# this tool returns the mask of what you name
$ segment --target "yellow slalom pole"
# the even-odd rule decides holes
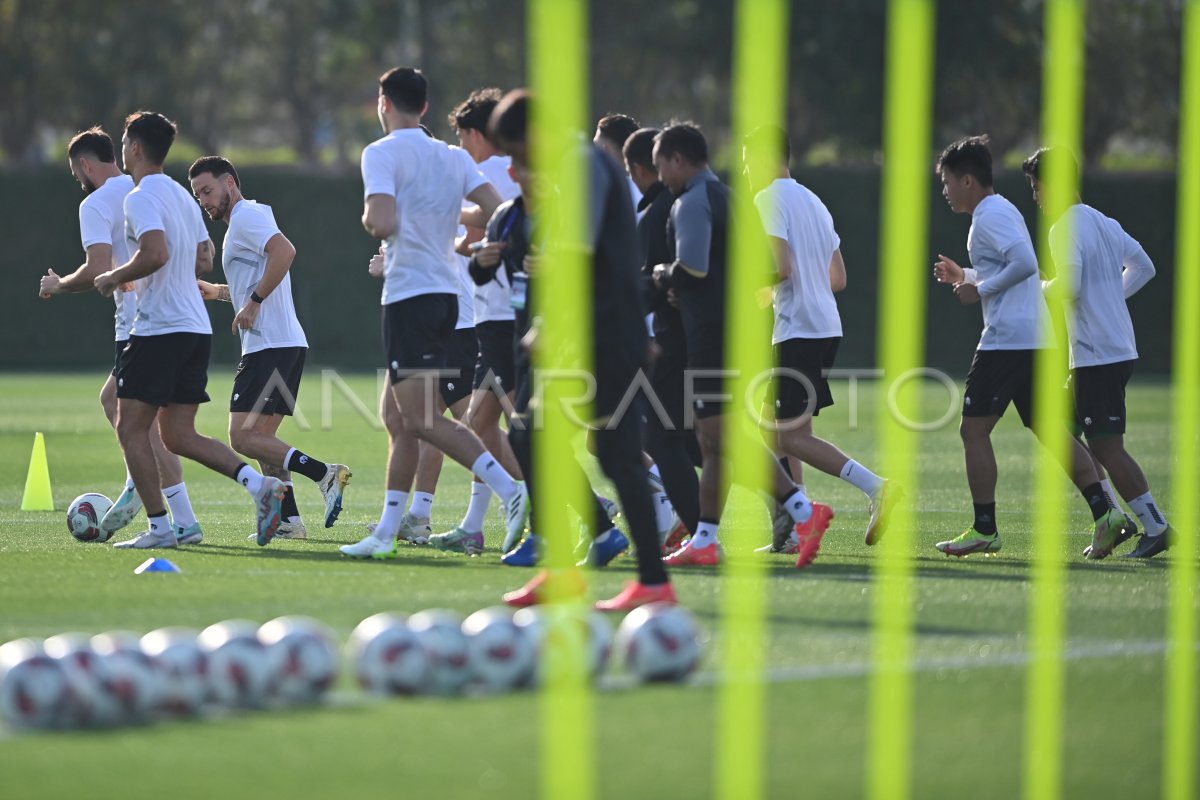
[[[873,668],[869,689],[869,724],[865,794],[874,800],[906,800],[911,790],[912,689],[910,668],[914,611],[913,561],[915,518],[911,507],[919,496],[917,461],[919,442],[916,432],[902,421],[920,419],[922,381],[907,380],[923,362],[925,329],[911,321],[925,318],[927,266],[932,260],[927,249],[928,229],[935,10],[933,0],[891,0],[888,15],[885,93],[884,167],[882,177],[882,228],[880,258],[880,318],[878,348],[886,386],[878,408],[883,474],[903,488],[910,499],[893,510],[886,538],[876,547],[873,592]]]
[[[1173,438],[1174,450],[1171,517],[1176,536],[1171,544],[1170,602],[1168,624],[1169,649],[1167,659],[1164,704],[1165,739],[1163,771],[1163,796],[1169,800],[1191,800],[1197,796],[1198,711],[1196,639],[1197,633],[1197,548],[1194,534],[1198,524],[1200,465],[1197,448],[1200,436],[1195,410],[1200,406],[1200,319],[1195,312],[1200,299],[1200,230],[1195,222],[1200,218],[1200,0],[1189,0],[1185,10],[1181,91],[1176,233],[1173,389],[1174,405]]]
[[[749,185],[739,179],[743,138],[762,124],[784,127],[788,10],[786,0],[739,0],[735,8],[733,133],[730,152],[733,199],[728,261],[726,362],[732,373],[725,390],[733,397],[727,413],[726,443],[731,471],[743,486],[767,487],[769,460],[758,433],[749,429],[747,415],[759,412],[748,399],[758,378],[771,369],[771,311],[758,308],[755,300],[772,259]],[[751,800],[764,796],[765,709],[766,685],[764,678],[767,645],[765,564],[752,553],[762,527],[762,508],[756,498],[746,503],[732,494],[721,521],[728,555],[722,590],[721,631],[721,666],[724,674],[717,700],[717,752],[714,765],[716,796],[728,800]]]
[[[1035,474],[1032,562],[1032,590],[1029,609],[1029,633],[1031,653],[1025,697],[1025,717],[1023,793],[1028,800],[1050,800],[1061,795],[1064,683],[1065,589],[1064,532],[1068,524],[1067,509],[1062,501],[1063,461],[1069,457],[1068,419],[1070,401],[1064,389],[1067,365],[1066,353],[1060,346],[1039,350],[1035,366],[1035,427],[1046,446],[1041,449]],[[1085,11],[1083,0],[1048,0],[1045,10],[1042,144],[1074,153],[1080,151],[1083,90]],[[1041,179],[1044,221],[1064,227],[1070,221],[1062,216],[1078,196],[1078,177],[1067,158],[1048,158]],[[1074,285],[1069,264],[1055,264],[1062,285]],[[1065,292],[1068,331],[1073,327],[1070,292]],[[1043,266],[1053,262],[1045,244],[1038,257]],[[1045,322],[1045,336],[1054,338],[1048,317]],[[1070,230],[1061,231],[1070,240]]]
[[[539,186],[547,188],[534,199],[532,214],[541,220],[554,216],[544,243],[543,262],[531,287],[539,329],[533,364],[546,380],[534,381],[543,391],[541,427],[534,438],[534,456],[542,505],[538,517],[550,530],[538,531],[546,548],[544,559],[553,576],[545,588],[551,599],[550,626],[568,626],[582,618],[586,598],[571,597],[567,588],[578,580],[565,512],[567,501],[584,510],[588,489],[575,470],[556,469],[552,461],[552,441],[570,441],[582,431],[564,413],[563,400],[579,396],[579,382],[568,378],[552,378],[558,371],[591,373],[592,310],[589,298],[591,263],[586,234],[588,175],[581,133],[588,103],[587,52],[587,3],[583,0],[529,0],[531,85],[535,93],[531,132],[532,164]],[[561,635],[547,630],[546,680],[540,704],[541,728],[541,792],[544,797],[589,800],[596,795],[594,711],[590,684],[584,668],[583,641],[577,630],[564,628]]]

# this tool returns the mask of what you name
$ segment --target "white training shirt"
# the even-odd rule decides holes
[[[1051,227],[1049,235],[1052,256],[1060,274],[1069,263],[1074,280],[1076,303],[1070,346],[1070,368],[1087,367],[1132,360],[1138,357],[1134,332],[1126,300],[1154,276],[1156,270],[1141,245],[1124,231],[1118,222],[1087,205],[1078,204],[1071,207],[1060,221]]]
[[[147,277],[138,281],[137,311],[130,333],[137,336],[151,336],[183,332],[211,334],[211,324],[196,283],[196,257],[198,246],[210,240],[199,206],[189,191],[164,173],[146,175],[125,198],[124,205],[126,234],[131,253],[138,249],[138,242],[145,233],[156,230],[164,231],[169,254],[166,264]]]
[[[1025,350],[1046,347],[1044,326],[1047,310],[1040,283],[1037,257],[1024,219],[1013,204],[997,193],[984,198],[974,210],[967,245],[972,268],[965,270],[967,282],[976,284],[981,298],[984,326],[977,350]]]
[[[515,317],[511,302],[511,289],[503,267],[495,270],[495,279],[482,286],[476,286],[468,275],[474,295],[475,322],[512,321]],[[508,201],[520,195],[521,191],[519,186],[508,173],[511,162],[511,157],[495,155],[478,164],[479,170],[496,189],[502,201]]]
[[[124,201],[126,196],[134,187],[133,179],[129,175],[122,174],[108,178],[103,185],[87,195],[79,206],[79,219],[82,245],[85,252],[91,245],[106,244],[111,246],[113,268],[121,266],[128,262],[130,257],[129,245],[125,233]],[[115,341],[123,341],[128,339],[137,307],[137,294],[133,291],[126,292],[118,288],[112,293],[115,304]]]
[[[270,206],[248,199],[242,199],[232,208],[222,250],[222,266],[228,282],[232,303],[236,311],[243,307],[263,276],[268,259],[266,249],[268,242],[280,232]],[[241,351],[244,355],[267,349],[309,346],[295,312],[289,271],[277,287],[263,300],[255,327],[241,332]]]
[[[441,293],[458,295],[462,280],[454,262],[453,244],[461,213],[462,200],[486,181],[468,157],[464,158],[459,148],[452,148],[444,142],[429,137],[419,128],[396,130],[364,148],[361,161],[365,197],[387,195],[396,198],[397,231],[384,242],[385,266],[382,303],[386,305],[415,296]]]
[[[786,241],[791,252],[794,268],[792,275],[774,287],[774,307],[775,321],[772,339],[773,345],[794,338],[817,339],[843,336],[841,320],[830,282],[830,266],[834,252],[841,246],[831,215],[820,199],[807,188],[791,178],[780,178],[758,193],[754,200],[768,235]]]

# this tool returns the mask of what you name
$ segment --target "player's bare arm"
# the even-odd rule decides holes
[[[369,196],[365,202],[362,223],[365,230],[376,239],[383,240],[387,239],[396,233],[398,223],[395,198],[391,195],[375,194]]]
[[[786,240],[773,236],[767,236],[769,243],[779,280],[784,281],[789,280],[795,270],[795,265],[790,246]]]
[[[52,268],[40,279],[39,296],[46,300],[56,294],[88,291],[94,287],[95,278],[112,267],[112,248],[110,244],[97,243],[89,246],[86,250],[86,261],[69,275],[60,277]]]
[[[114,290],[122,285],[148,276],[160,269],[168,262],[170,253],[165,234],[163,230],[152,230],[146,232],[138,241],[138,249],[127,264],[97,276],[94,281],[95,288],[104,296],[111,296]]]
[[[486,228],[488,222],[495,211],[502,201],[498,193],[491,183],[485,183],[471,192],[466,198],[470,202],[475,204],[476,208],[462,213],[460,220],[462,224],[470,228]]]
[[[196,259],[196,277],[210,273],[213,269],[215,247],[210,239],[198,245]]]
[[[830,284],[832,292],[839,292],[844,290],[847,285],[847,276],[846,269],[843,257],[840,248],[834,251],[829,268]]]
[[[216,284],[197,279],[197,284],[203,299],[207,301],[216,301],[231,302],[231,295],[228,285],[224,284]]]
[[[934,276],[937,282],[952,285],[960,284],[964,279],[964,270],[957,262],[939,253],[938,259],[934,264]]]
[[[295,246],[281,233],[276,233],[268,242],[266,246],[267,261],[263,275],[250,298],[238,312],[233,322],[233,330],[253,328],[263,301],[277,288],[289,271],[296,254]]]

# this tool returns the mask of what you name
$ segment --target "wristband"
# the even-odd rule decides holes
[[[263,301],[265,299],[261,297],[253,290],[250,296],[250,300],[260,305]]]

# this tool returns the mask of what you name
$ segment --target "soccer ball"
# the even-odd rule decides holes
[[[319,621],[301,617],[280,617],[264,624],[258,631],[258,639],[265,646],[277,696],[285,702],[299,704],[310,704],[319,701],[334,683],[339,672],[339,655],[333,634]]]
[[[112,506],[112,501],[104,495],[96,493],[86,493],[74,499],[67,510],[67,528],[74,538],[83,542],[103,542],[108,540],[112,534],[101,529],[99,522]]]
[[[91,648],[100,658],[105,666],[101,674],[105,682],[103,688],[105,692],[116,699],[120,713],[118,723],[144,723],[158,706],[163,688],[163,679],[157,664],[141,650],[139,638],[135,634],[124,632],[110,632],[93,637],[90,642]]]
[[[64,727],[74,719],[74,699],[70,682],[62,663],[48,656],[39,642],[31,639],[20,639],[0,645],[0,715],[15,727],[38,729]]]
[[[472,678],[472,674],[466,638],[461,627],[463,618],[451,611],[435,609],[418,612],[408,618],[407,624],[429,656],[431,675],[429,690],[436,694],[455,694],[461,691]]]
[[[504,608],[487,608],[471,614],[462,624],[462,631],[466,637],[469,657],[475,679],[485,690],[494,691],[509,690],[527,685],[534,672],[536,653],[533,642],[525,635],[525,631],[514,624],[511,614]]]
[[[667,603],[652,603],[635,609],[627,615],[619,627],[615,642],[618,652],[622,654],[626,671],[643,682],[660,681],[681,681],[695,669],[701,657],[700,630],[692,615],[680,606]]]
[[[541,684],[548,679],[546,656],[547,632],[557,642],[570,642],[575,647],[585,647],[584,658],[589,677],[595,678],[602,673],[608,663],[613,637],[612,624],[599,612],[586,610],[584,617],[574,610],[549,608],[530,607],[518,610],[513,616],[513,622],[525,632],[527,638],[533,643],[536,655],[536,663],[532,680],[536,684]]]
[[[197,641],[207,657],[210,696],[220,705],[239,708],[260,708],[265,704],[273,689],[272,675],[266,649],[257,637],[257,625],[243,620],[231,620],[212,625],[201,631]]]
[[[94,650],[87,635],[79,633],[63,633],[47,638],[43,645],[46,654],[60,663],[63,667],[70,685],[73,700],[66,726],[109,727],[124,723],[123,680],[112,671],[107,660]]]
[[[347,647],[347,652],[354,666],[359,684],[367,692],[384,695],[411,695],[425,692],[431,684],[431,660],[421,641],[402,619],[388,613],[379,613],[364,620],[352,631]]]
[[[159,710],[175,715],[190,715],[198,712],[209,697],[208,664],[207,656],[197,643],[197,633],[193,630],[181,628],[162,628],[146,634],[140,641],[141,650],[157,665],[161,678],[161,690],[158,696]]]

